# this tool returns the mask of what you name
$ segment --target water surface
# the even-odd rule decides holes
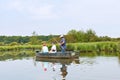
[[[86,56],[81,56],[80,58],[79,56],[79,60],[67,60],[63,62],[64,61],[55,62],[47,61],[49,62],[37,61],[33,58],[35,57],[27,57],[19,59],[13,59],[1,60],[0,63],[0,79],[3,80],[120,80],[120,61],[118,56],[96,56],[92,57]]]

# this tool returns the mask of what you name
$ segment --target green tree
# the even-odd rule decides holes
[[[77,41],[78,37],[77,39],[78,35],[77,37],[77,31],[73,29],[74,30],[70,30],[67,34],[66,38],[67,42],[77,42],[78,40]]]
[[[96,41],[97,37],[95,31],[91,30],[93,29],[88,29],[86,32],[86,42],[91,42]]]
[[[38,36],[35,31],[33,31],[32,36],[30,38],[30,44],[36,45],[39,44],[40,41],[39,40],[37,36]]]

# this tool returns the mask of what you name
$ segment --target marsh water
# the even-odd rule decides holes
[[[119,53],[113,53],[105,54],[107,53],[102,54],[92,53],[81,53],[79,59],[67,60],[52,60],[54,61],[48,60],[36,60],[34,56],[30,57],[10,58],[9,57],[4,59],[0,59],[0,79],[3,80],[120,80],[120,60]]]

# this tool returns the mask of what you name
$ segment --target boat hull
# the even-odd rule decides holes
[[[36,52],[36,58],[45,58],[58,59],[68,59],[75,58],[79,58],[79,54],[74,52],[69,52],[61,53],[63,52],[51,53],[44,53]]]

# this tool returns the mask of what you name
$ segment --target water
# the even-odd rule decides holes
[[[28,57],[20,59],[10,59],[2,61],[0,61],[0,79],[3,80],[120,80],[120,62],[119,57],[115,56],[97,56],[93,57],[83,56],[78,59],[80,60],[66,60],[60,61],[54,60],[54,62],[50,61],[50,62],[37,61],[32,57]],[[55,61],[58,62],[58,61],[61,63],[55,63]]]

